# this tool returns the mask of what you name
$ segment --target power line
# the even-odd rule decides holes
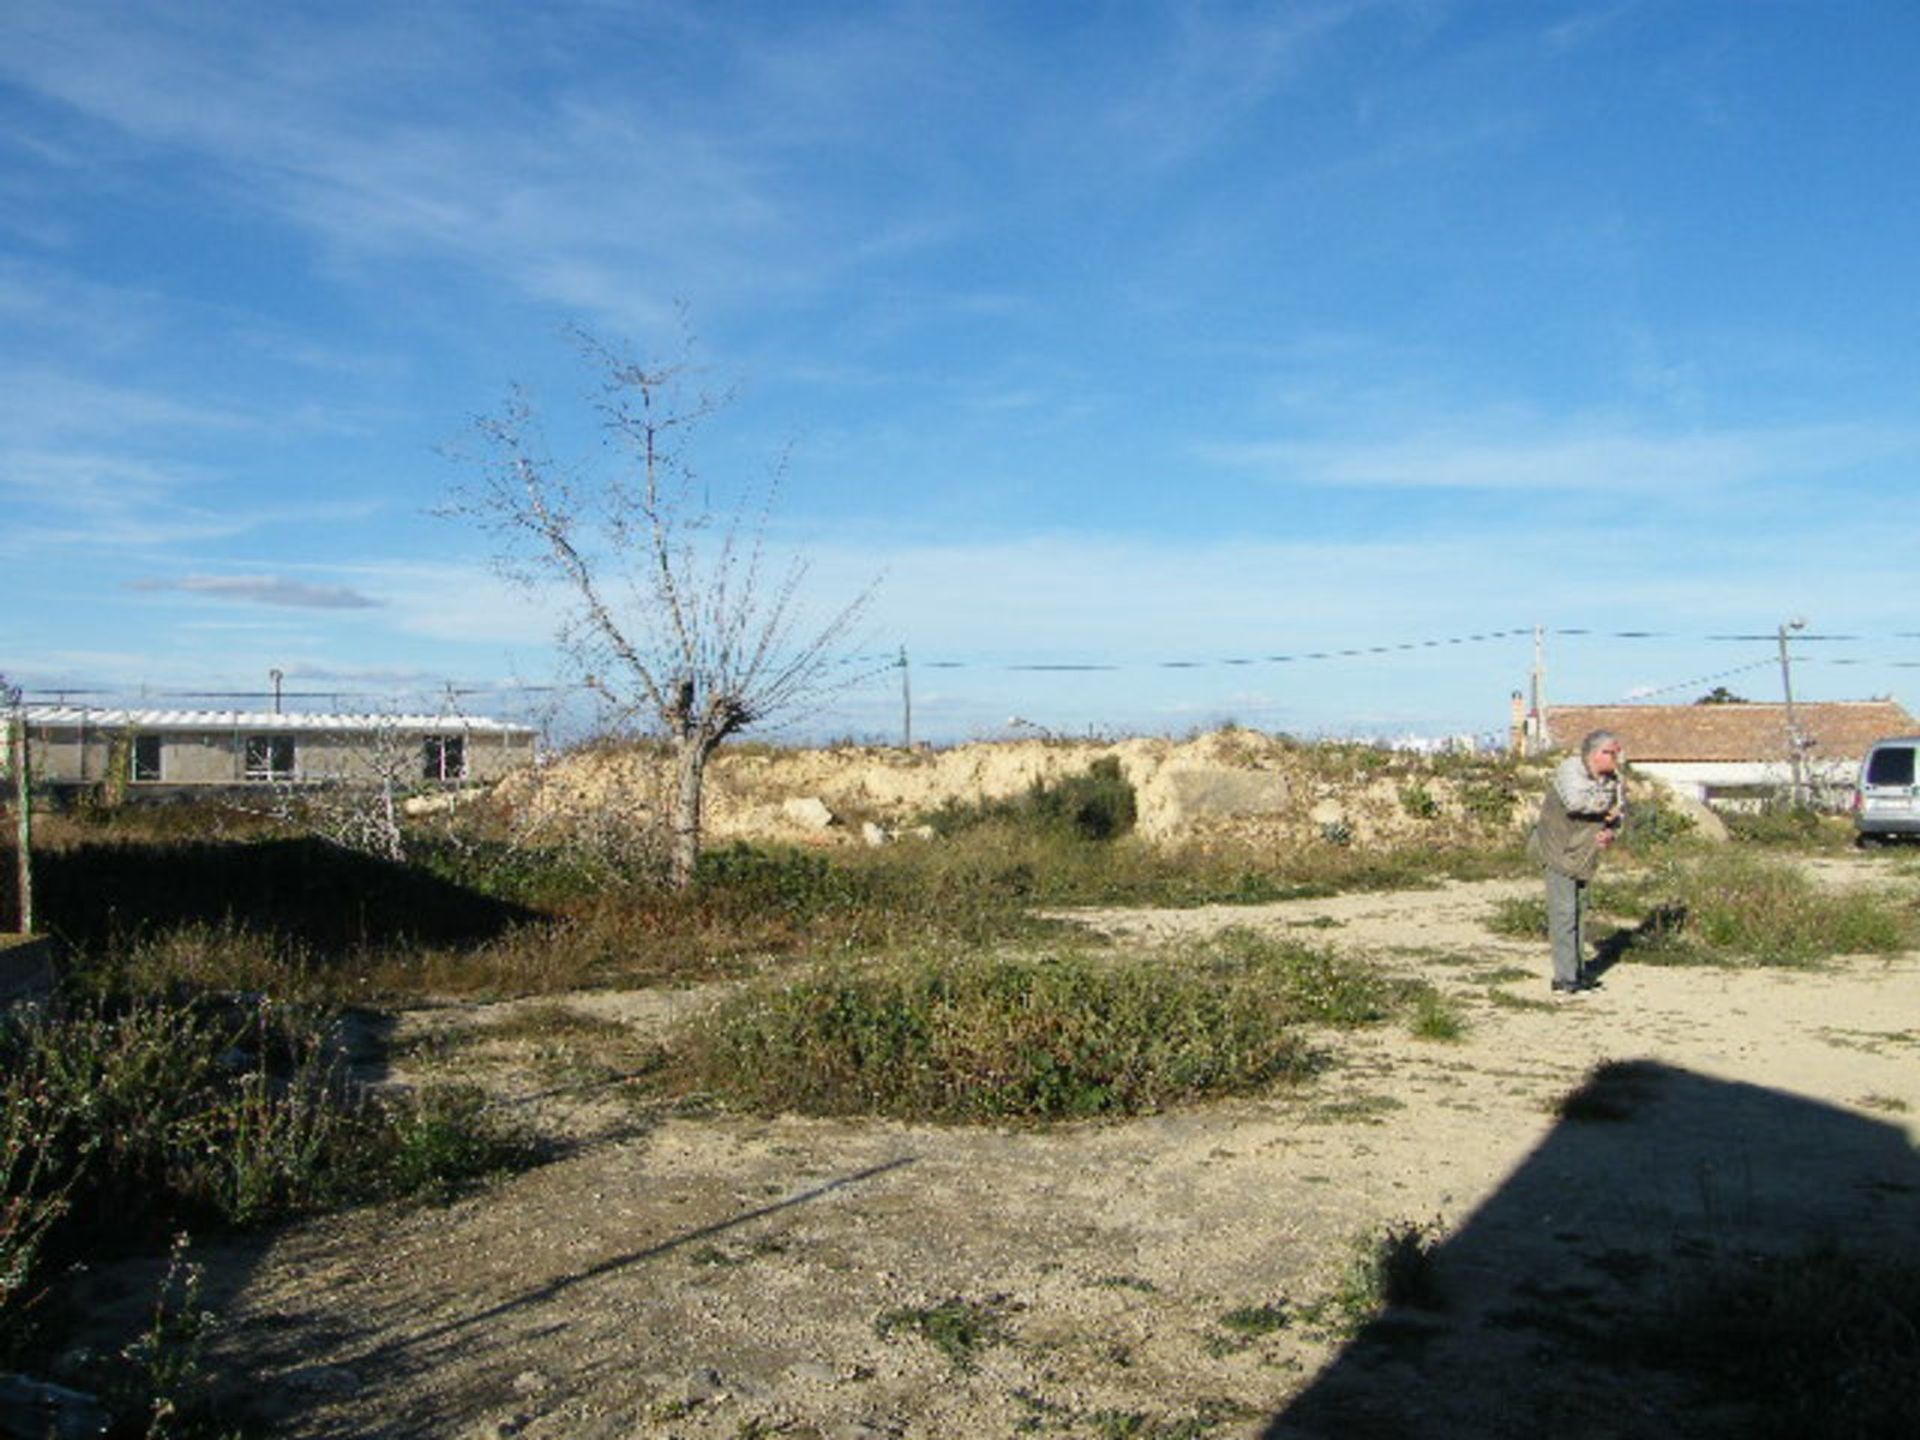
[[[1674,684],[1653,688],[1637,689],[1632,693],[1635,700],[1643,699],[1680,690],[1692,689],[1700,685],[1772,665],[1775,661],[1771,657]]]

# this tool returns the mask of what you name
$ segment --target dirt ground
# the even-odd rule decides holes
[[[277,1432],[289,1436],[540,1437],[1357,1436],[1650,1436],[1683,1433],[1674,1382],[1597,1361],[1590,1338],[1621,1316],[1658,1307],[1689,1267],[1715,1256],[1835,1239],[1864,1247],[1920,1235],[1920,956],[1844,960],[1814,973],[1616,966],[1594,994],[1549,997],[1543,946],[1494,936],[1484,923],[1496,901],[1534,887],[1506,880],[1262,906],[1079,915],[1097,930],[1142,939],[1226,925],[1251,925],[1365,953],[1425,977],[1461,1000],[1471,1028],[1453,1044],[1388,1030],[1322,1036],[1328,1064],[1312,1083],[1269,1095],[1118,1123],[1046,1129],[985,1129],[638,1111],[604,1088],[580,1095],[535,1069],[508,1076],[528,1114],[578,1140],[568,1157],[447,1208],[353,1212],[213,1256],[214,1279],[233,1312],[218,1354]],[[1433,1226],[1442,1309],[1396,1311],[1353,1338],[1312,1321],[1358,1235],[1405,1223]],[[563,1003],[651,1035],[706,993],[571,995]],[[953,1300],[984,1327],[972,1359],[959,1364],[908,1322]],[[1621,1061],[1591,1119],[1563,1117],[1553,1108],[1603,1061]],[[1831,884],[1891,880],[1891,861],[1867,854],[1823,863]],[[499,1008],[413,1016],[415,1027],[498,1019]],[[1265,1305],[1279,1327],[1250,1334],[1224,1317]]]

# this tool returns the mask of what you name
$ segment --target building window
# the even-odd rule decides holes
[[[464,779],[466,775],[464,736],[427,736],[423,748],[423,772],[426,779],[441,781]]]
[[[162,778],[162,745],[160,736],[143,734],[134,736],[131,755],[131,779],[135,782],[159,782]]]
[[[293,737],[288,735],[255,735],[246,737],[244,755],[246,780],[255,781],[292,780],[295,774],[295,747]]]

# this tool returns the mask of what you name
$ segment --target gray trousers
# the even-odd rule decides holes
[[[1555,984],[1573,984],[1581,978],[1582,924],[1586,883],[1549,868],[1545,872],[1547,899],[1547,928],[1552,949],[1553,979]]]

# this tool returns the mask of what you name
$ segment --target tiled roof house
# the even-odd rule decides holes
[[[1629,764],[1637,771],[1657,775],[1707,801],[1718,791],[1781,787],[1791,784],[1790,739],[1784,703],[1743,702],[1723,704],[1656,705],[1638,704],[1547,706],[1545,721],[1554,750],[1571,750],[1590,731],[1607,728],[1621,737]],[[1851,786],[1860,759],[1875,739],[1920,731],[1920,725],[1894,700],[1797,703],[1793,708],[1809,781],[1818,790],[1832,792]]]

